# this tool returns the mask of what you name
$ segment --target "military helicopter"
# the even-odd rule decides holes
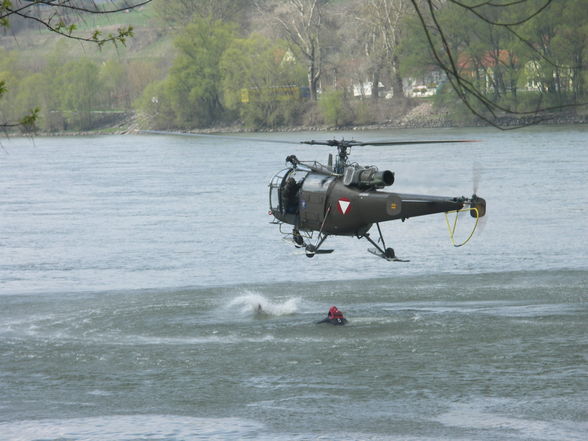
[[[403,221],[409,218],[440,213],[457,213],[467,211],[477,220],[470,235],[462,244],[456,244],[453,238],[456,223],[452,226],[447,222],[453,246],[462,246],[472,237],[479,219],[486,214],[486,201],[474,193],[471,197],[450,197],[394,193],[381,190],[394,184],[395,176],[391,170],[380,171],[374,166],[362,166],[348,161],[351,148],[365,146],[388,146],[441,143],[472,142],[465,140],[383,141],[377,142],[361,142],[353,140],[302,141],[298,142],[250,138],[243,138],[248,141],[329,146],[337,148],[338,153],[334,163],[330,153],[327,166],[315,161],[301,161],[293,154],[286,158],[287,167],[276,174],[269,183],[269,214],[274,216],[272,223],[279,225],[280,231],[287,240],[303,250],[307,257],[313,257],[317,254],[329,254],[335,250],[321,248],[328,236],[346,236],[364,238],[376,248],[367,249],[373,254],[390,261],[407,261],[397,258],[394,249],[386,246],[380,226],[381,222],[399,219]],[[241,139],[234,136],[211,135],[161,131],[142,131],[146,133],[204,137],[213,137],[219,139]],[[379,237],[378,241],[373,240],[369,232],[375,223]],[[285,224],[292,226],[292,233],[282,231]],[[314,233],[318,233],[317,239],[313,240]]]
[[[291,239],[296,247],[304,248],[306,256],[331,253],[335,250],[320,248],[330,235],[364,238],[376,248],[368,249],[371,253],[390,261],[406,261],[396,257],[394,249],[386,246],[380,226],[381,222],[399,219],[403,221],[412,217],[434,214],[468,211],[476,220],[474,229],[466,241],[457,245],[453,238],[456,225],[448,226],[454,247],[464,245],[472,236],[478,220],[486,214],[486,201],[474,193],[471,197],[448,197],[394,193],[381,190],[394,184],[395,176],[391,170],[380,171],[374,166],[363,166],[347,161],[351,147],[464,142],[471,142],[462,140],[400,141],[366,142],[333,139],[325,141],[304,141],[300,144],[332,146],[337,148],[338,152],[334,165],[330,154],[327,166],[315,162],[303,162],[292,154],[285,159],[289,166],[276,174],[269,183],[270,214],[274,215],[274,223],[279,224],[281,233],[283,224],[293,225]],[[369,232],[375,223],[379,237],[377,241],[373,240]],[[312,242],[313,232],[319,232],[316,241]]]

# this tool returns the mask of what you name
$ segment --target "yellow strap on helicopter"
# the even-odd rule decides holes
[[[454,247],[460,247],[468,243],[471,238],[472,238],[475,231],[477,227],[479,219],[479,213],[477,207],[471,207],[465,208],[459,210],[455,210],[447,212],[445,212],[445,216],[447,225],[449,232],[451,242]],[[457,224],[458,216],[459,212],[467,212],[474,211],[476,215],[476,220],[472,230],[470,234],[465,241],[459,244],[455,243],[454,235]],[[453,227],[451,227],[449,222],[448,215],[450,213],[455,213],[455,219],[453,223]]]

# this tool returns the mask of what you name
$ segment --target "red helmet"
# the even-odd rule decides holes
[[[343,316],[342,312],[335,306],[332,306],[329,310],[329,318],[342,318]]]

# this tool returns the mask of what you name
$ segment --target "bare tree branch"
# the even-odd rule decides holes
[[[5,26],[9,26],[9,17],[15,16],[38,23],[50,31],[55,33],[63,37],[75,40],[93,43],[101,47],[105,44],[110,43],[116,44],[119,43],[125,45],[126,39],[133,36],[133,26],[119,28],[117,34],[109,33],[104,36],[100,30],[94,30],[90,36],[78,36],[73,33],[78,29],[75,24],[67,25],[60,15],[61,10],[72,10],[81,14],[85,13],[92,14],[112,14],[139,7],[149,3],[153,0],[145,0],[120,7],[100,9],[94,1],[90,2],[90,6],[81,6],[69,0],[35,0],[16,8],[12,4],[11,0],[5,0],[0,6],[0,25]],[[38,17],[28,12],[33,6],[43,5],[49,8],[53,8],[53,13],[47,18]]]
[[[432,54],[437,64],[446,73],[450,84],[458,97],[468,109],[473,114],[490,125],[503,130],[536,124],[548,119],[548,112],[587,105],[588,103],[563,104],[551,106],[542,106],[539,102],[534,109],[526,111],[518,111],[502,105],[498,101],[489,98],[471,81],[466,78],[459,70],[459,63],[448,42],[446,31],[439,21],[433,0],[426,0],[427,12],[424,11],[419,0],[411,0]],[[548,0],[537,10],[513,24],[501,23],[490,20],[475,10],[486,5],[495,7],[506,6],[504,5],[487,2],[472,6],[468,6],[457,0],[447,0],[450,2],[472,13],[486,24],[505,28],[552,66],[558,68],[562,67],[537,50],[532,43],[518,35],[512,28],[515,24],[521,24],[527,22],[542,12],[551,4],[552,0]],[[527,119],[519,126],[506,128],[498,123],[499,117],[498,112]],[[488,112],[489,116],[484,114],[474,106],[474,102],[478,103]],[[528,0],[518,0],[507,5],[518,5]]]
[[[16,7],[11,0],[0,0],[0,27],[9,27],[11,17],[17,17],[37,23],[54,33],[65,38],[96,44],[99,48],[108,43],[125,45],[128,38],[133,36],[133,26],[120,27],[116,33],[103,34],[100,30],[96,29],[88,36],[81,36],[74,33],[78,29],[75,24],[67,24],[62,17],[63,11],[75,11],[78,15],[89,14],[112,14],[139,7],[149,3],[153,0],[144,0],[128,4],[118,5],[113,4],[110,8],[101,8],[93,1],[89,1],[84,4],[70,0],[34,0],[26,2],[20,1]],[[0,122],[0,129],[20,128],[24,131],[33,131],[40,111],[36,108],[16,122]],[[45,18],[36,16],[32,12],[32,7],[43,6],[52,12]],[[5,83],[0,80],[0,98],[6,92]]]

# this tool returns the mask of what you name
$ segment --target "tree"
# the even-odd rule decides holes
[[[161,21],[166,25],[176,29],[180,29],[188,24],[195,18],[201,18],[216,21],[240,23],[247,14],[253,3],[253,0],[155,0],[153,6]]]
[[[292,46],[296,53],[302,54],[307,66],[307,76],[311,99],[316,100],[322,71],[322,34],[324,27],[323,7],[327,4],[329,0],[288,0],[284,2],[280,1],[278,5],[274,4],[273,16],[281,27],[283,34]]]
[[[96,29],[87,35],[81,35],[76,24],[71,22],[71,13],[80,15],[85,14],[112,14],[139,7],[151,2],[151,0],[102,3],[98,4],[93,0],[85,2],[74,2],[70,0],[3,0],[0,4],[0,27],[9,27],[11,20],[17,17],[37,23],[50,31],[67,38],[94,43],[101,46],[107,43],[124,44],[128,38],[133,36],[133,26],[120,27],[115,33],[104,34]]]
[[[574,103],[580,103],[586,92],[585,88],[586,80],[585,63],[588,58],[588,9],[584,0],[567,0],[565,6],[561,9],[560,18],[560,22],[558,25],[558,34],[554,39],[553,43],[555,50],[562,57],[562,63],[570,67],[570,79]]]
[[[332,90],[324,93],[319,102],[319,108],[326,123],[338,127],[349,122],[348,120],[349,112],[347,108],[344,93],[342,90]]]
[[[135,102],[135,106],[147,120],[148,127],[162,130],[176,127],[175,114],[172,105],[172,95],[170,90],[169,79],[165,79],[159,81],[153,82],[146,86],[142,94]]]
[[[403,97],[403,86],[400,71],[400,62],[399,49],[401,41],[401,29],[405,18],[409,11],[407,0],[370,0],[361,3],[360,22],[360,27],[367,34],[364,41],[366,53],[370,60],[370,68],[372,87],[371,96],[376,100],[379,96],[379,84],[385,69],[389,71],[388,75],[391,80],[391,86],[394,96]]]
[[[105,106],[110,109],[129,109],[131,102],[131,95],[128,78],[128,74],[126,66],[118,60],[108,60],[102,64],[99,73],[99,79],[102,86],[101,97]]]
[[[176,122],[179,126],[198,127],[203,127],[223,118],[225,109],[222,102],[220,61],[224,51],[228,48],[235,38],[235,26],[229,23],[225,23],[198,18],[185,28],[174,42],[178,52],[168,79],[171,97],[171,102],[176,118]]]
[[[0,28],[8,29],[14,20],[18,20],[35,23],[48,30],[65,38],[96,44],[99,48],[108,43],[116,45],[120,44],[125,45],[127,39],[133,36],[133,26],[123,26],[115,32],[105,34],[97,29],[92,31],[88,34],[81,33],[72,17],[81,17],[85,14],[112,14],[139,7],[151,2],[151,0],[143,0],[116,2],[102,2],[98,3],[94,1],[80,2],[74,2],[70,0],[0,0]],[[0,128],[7,128],[14,127],[29,128],[33,127],[39,113],[40,108],[36,107],[27,114],[12,122],[0,122]],[[0,100],[7,93],[6,82],[0,79]]]
[[[221,63],[222,80],[225,104],[228,108],[238,110],[241,117],[245,124],[252,127],[274,127],[287,123],[291,123],[299,105],[300,91],[304,89],[300,87],[304,82],[304,71],[296,61],[284,41],[272,41],[258,34],[253,34],[249,38],[235,40],[222,56]]]
[[[477,26],[465,28],[466,32],[471,32],[480,26],[488,26],[492,36],[509,35],[511,47],[524,46],[528,50],[526,56],[535,60],[539,70],[547,73],[542,79],[550,84],[545,88],[547,92],[558,94],[561,99],[562,81],[561,72],[566,69],[553,51],[553,43],[558,32],[556,23],[561,15],[554,9],[569,3],[555,0],[521,0],[501,3],[497,2],[479,2],[448,0],[438,4],[433,0],[411,0],[415,12],[432,57],[436,63],[447,75],[450,85],[458,97],[472,113],[495,127],[506,128],[500,124],[500,116],[504,114],[527,119],[524,125],[541,122],[548,112],[577,106],[577,103],[568,103],[561,100],[557,103],[544,105],[540,103],[533,107],[519,110],[501,101],[496,92],[502,87],[501,70],[503,63],[495,50],[502,47],[502,43],[496,41],[494,46],[495,70],[493,74],[493,95],[487,95],[484,89],[460,69],[460,53],[467,47],[464,45],[452,46],[450,36],[455,29],[443,21],[442,12],[452,8],[454,15],[476,19]],[[576,66],[580,70],[584,70],[584,66]],[[512,63],[517,59],[511,57]]]
[[[76,128],[83,130],[91,129],[93,122],[93,113],[96,109],[100,92],[102,88],[100,84],[98,70],[96,64],[88,59],[81,59],[65,64],[62,76],[61,101],[62,110],[71,115]]]

